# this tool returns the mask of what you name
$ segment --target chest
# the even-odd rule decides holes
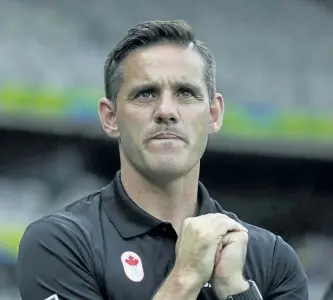
[[[150,236],[147,235],[127,240],[119,239],[114,238],[112,241],[105,241],[103,257],[103,261],[100,267],[100,280],[103,284],[104,294],[108,300],[133,299],[151,299],[155,292],[173,267],[175,256],[175,239],[164,236]]]
[[[134,240],[118,243],[113,240],[112,247],[109,251],[105,248],[104,260],[101,266],[103,271],[100,274],[100,281],[102,281],[104,298],[106,300],[139,300],[151,299],[172,269],[175,261],[175,249],[176,239],[163,236],[145,236]],[[208,284],[203,287],[198,299],[216,299],[211,288]]]

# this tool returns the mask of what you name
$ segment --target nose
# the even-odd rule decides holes
[[[164,95],[157,101],[156,102],[156,106],[154,114],[154,119],[156,123],[160,124],[162,123],[167,124],[178,123],[179,119],[178,103],[177,102],[171,95]]]

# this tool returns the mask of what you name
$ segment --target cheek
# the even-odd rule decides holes
[[[191,127],[194,135],[198,136],[198,138],[201,138],[207,136],[209,132],[209,118],[205,115],[201,115],[196,118],[195,117]]]
[[[130,122],[126,123],[124,123],[119,125],[119,130],[120,138],[123,140],[137,140],[139,137],[139,130],[137,126]]]
[[[126,118],[121,118],[118,122],[117,121],[119,130],[120,138],[123,142],[123,143],[138,144],[143,133],[143,127],[141,122],[135,117],[129,116]]]

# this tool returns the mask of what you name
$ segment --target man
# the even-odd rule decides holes
[[[190,300],[194,299],[275,300],[308,300],[307,280],[294,250],[279,237],[269,232],[241,221],[234,214],[224,211],[216,201],[212,200],[203,185],[198,182],[200,161],[207,144],[208,135],[218,131],[221,126],[224,106],[222,96],[215,91],[215,62],[208,48],[195,38],[194,30],[184,21],[153,21],[143,23],[130,30],[109,55],[105,65],[105,99],[100,100],[98,110],[102,126],[108,136],[118,140],[121,168],[110,185],[30,225],[21,240],[18,261],[18,283],[23,300],[40,299],[54,300],[59,299],[119,299]]]

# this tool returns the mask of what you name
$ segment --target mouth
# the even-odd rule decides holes
[[[183,139],[178,136],[174,134],[170,133],[161,133],[159,134],[158,134],[152,137],[152,139],[161,140],[181,140]]]

